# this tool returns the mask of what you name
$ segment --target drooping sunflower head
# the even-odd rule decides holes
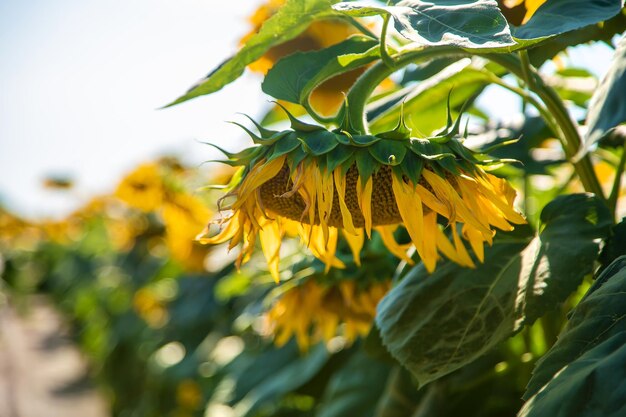
[[[258,235],[272,275],[279,281],[279,253],[281,240],[285,234],[299,235],[312,253],[330,267],[343,267],[343,263],[334,256],[340,232],[350,245],[357,263],[364,238],[377,231],[391,252],[410,263],[411,259],[406,253],[406,246],[398,244],[394,238],[394,231],[400,225],[405,227],[413,245],[427,269],[433,272],[437,261],[442,255],[464,266],[473,267],[474,261],[464,241],[468,242],[478,260],[482,262],[484,243],[491,244],[496,229],[513,230],[512,224],[525,223],[524,219],[513,207],[515,192],[505,181],[485,172],[481,167],[497,161],[491,160],[464,147],[458,132],[458,123],[449,126],[437,136],[424,139],[412,138],[401,120],[395,131],[372,135],[358,134],[342,128],[330,130],[320,126],[306,124],[291,116],[291,129],[279,132],[266,129],[258,125],[259,136],[247,130],[256,145],[236,154],[225,152],[231,165],[243,165],[225,199],[225,208],[230,210],[219,222],[223,229],[216,235],[204,234],[199,241],[206,243],[218,243],[229,241],[232,248],[242,242],[243,248],[238,260],[239,265],[249,259]]]
[[[310,346],[320,343],[325,343],[327,348],[332,351],[351,345],[359,338],[367,337],[375,317],[378,303],[391,287],[391,278],[396,268],[396,262],[393,256],[381,249],[379,238],[365,242],[363,249],[363,262],[368,264],[368,268],[360,268],[350,259],[351,253],[349,246],[342,243],[338,245],[337,256],[346,263],[346,269],[333,269],[326,273],[323,264],[308,257],[304,257],[294,263],[292,261],[288,280],[274,287],[265,298],[266,311],[261,322],[264,326],[256,327],[263,335],[272,337],[276,345],[281,346],[294,338],[301,351],[306,351]]]

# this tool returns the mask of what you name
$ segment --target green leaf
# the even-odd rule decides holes
[[[301,145],[301,142],[299,141],[295,132],[290,132],[289,134],[283,137],[276,142],[273,147],[271,155],[268,159],[268,161],[288,153],[292,151],[296,148]]]
[[[362,179],[363,184],[364,182],[371,177],[371,176],[380,166],[373,158],[370,154],[367,149],[360,148],[355,151],[356,165],[357,169]]]
[[[336,167],[344,164],[353,154],[353,149],[347,146],[339,145],[327,154],[327,168],[330,172],[334,171]]]
[[[616,259],[623,255],[626,255],[626,216],[617,224],[612,227],[611,236],[606,241],[599,258],[602,270],[609,265]]]
[[[585,138],[585,147],[587,149],[604,136],[613,128],[626,121],[626,101],[624,97],[626,93],[626,36],[623,36],[615,52],[612,63],[606,75],[592,97],[589,107],[586,124],[588,128]]]
[[[626,405],[624,399],[626,389],[626,257],[621,257],[608,267],[600,276],[570,316],[570,320],[556,343],[538,363],[524,398],[530,398],[519,415],[531,417],[556,416],[622,416],[626,414]]]
[[[261,410],[272,409],[283,395],[301,386],[313,378],[328,361],[329,356],[324,344],[316,346],[304,356],[298,357],[297,353],[293,355],[293,345],[279,350],[274,349],[264,354],[265,359],[258,358],[250,363],[250,368],[238,375],[237,383],[244,383],[249,390],[234,407],[236,417],[249,417],[256,416]],[[285,362],[276,357],[288,355],[292,360]],[[274,367],[271,371],[267,372],[269,365],[267,359],[271,360]],[[253,378],[257,381],[254,385],[245,381]],[[259,372],[258,377],[250,372]]]
[[[261,86],[264,92],[278,99],[300,104],[305,104],[310,93],[322,82],[332,77],[349,71],[367,64],[377,59],[379,54],[378,42],[368,37],[360,36],[354,36],[344,41],[323,50],[304,52],[297,52],[278,61],[267,74]]]
[[[511,35],[507,21],[501,13],[495,0],[465,0],[430,2],[415,0],[404,0],[399,2],[394,6],[372,6],[365,2],[348,2],[335,4],[332,8],[352,16],[367,16],[389,14],[393,17],[396,30],[404,37],[425,46],[433,46],[450,45],[470,49],[491,49],[498,48],[510,49],[517,45]]]
[[[257,60],[271,48],[294,38],[302,32],[315,20],[335,17],[339,14],[330,7],[337,0],[288,0],[276,13],[265,22],[257,34],[250,38],[246,43],[235,55],[224,62],[194,86],[185,94],[167,106],[172,106],[196,97],[216,92],[239,77],[243,72],[247,65]]]
[[[363,350],[358,350],[342,368],[335,372],[330,380],[322,398],[316,417],[341,417],[350,416],[369,417],[373,416],[376,405],[385,388],[384,383],[389,375],[390,365],[368,356]]]
[[[373,157],[382,164],[395,166],[401,164],[407,152],[408,140],[388,140],[382,140],[372,145],[367,148]]]
[[[306,147],[306,151],[316,156],[325,154],[329,152],[339,145],[339,143],[336,139],[336,135],[334,133],[324,130],[319,130],[312,132],[298,132],[298,138]]]
[[[623,0],[548,0],[540,7],[526,24],[512,29],[513,37],[521,39],[529,39],[540,38],[559,34],[577,29],[609,19],[619,13],[624,4]]]
[[[499,233],[492,247],[485,249],[485,262],[474,269],[466,269],[449,261],[442,263],[431,276],[421,264],[411,270],[403,280],[385,296],[379,305],[376,319],[383,341],[393,356],[412,372],[422,385],[437,379],[473,361],[516,332],[524,325],[531,323],[561,302],[579,285],[584,275],[590,272],[599,249],[599,238],[606,237],[611,221],[608,209],[592,195],[578,194],[557,198],[545,208],[542,214],[543,231],[528,243],[530,232],[519,225],[514,233]]]

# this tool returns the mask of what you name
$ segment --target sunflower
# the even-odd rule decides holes
[[[530,20],[535,13],[547,0],[498,0],[498,4],[503,14],[509,22],[517,26],[525,24]]]
[[[170,158],[164,158],[159,161],[140,165],[120,182],[115,193],[116,197],[131,207],[135,208],[147,213],[155,213],[160,216],[165,227],[165,242],[173,259],[179,262],[189,271],[202,271],[204,267],[204,260],[207,254],[207,250],[196,242],[195,237],[202,229],[210,212],[202,200],[197,196],[187,191],[181,180],[186,173],[184,168],[176,161]]]
[[[348,345],[352,343],[358,338],[366,336],[370,330],[376,311],[376,307],[378,303],[391,287],[390,281],[372,282],[361,286],[352,280],[345,280],[335,283],[319,282],[315,279],[309,279],[290,288],[275,300],[272,306],[265,316],[276,345],[282,346],[295,336],[297,344],[302,351],[306,351],[310,345],[323,341],[328,342],[337,336],[342,337]]]
[[[222,150],[229,159],[225,163],[243,166],[233,180],[230,191],[222,199],[222,208],[229,210],[216,222],[222,229],[214,236],[209,226],[199,238],[201,243],[214,244],[230,241],[230,249],[241,243],[243,247],[237,261],[238,267],[250,258],[258,236],[272,276],[279,282],[279,256],[282,238],[286,235],[298,235],[315,256],[326,264],[326,269],[345,266],[335,255],[339,234],[343,235],[352,249],[356,264],[365,238],[377,231],[390,252],[409,263],[413,262],[406,252],[407,246],[399,244],[394,238],[394,230],[402,224],[427,270],[434,271],[437,261],[442,255],[463,266],[474,267],[474,261],[463,241],[468,242],[477,259],[482,262],[484,257],[484,243],[491,244],[496,229],[509,231],[526,220],[513,207],[515,192],[506,181],[485,172],[482,167],[503,160],[489,160],[463,146],[458,130],[459,120],[434,137],[422,139],[412,138],[402,120],[394,131],[372,135],[350,133],[348,129],[327,130],[323,127],[304,123],[289,114],[292,129],[279,132],[266,129],[257,124],[259,136],[244,127],[256,145],[234,154]]]

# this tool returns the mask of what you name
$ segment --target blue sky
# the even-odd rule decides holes
[[[208,0],[120,0],[98,1],[70,0],[24,0],[0,2],[0,202],[13,210],[31,217],[60,216],[95,194],[110,191],[122,175],[139,163],[166,154],[175,154],[194,164],[215,157],[215,153],[197,140],[211,141],[231,149],[241,147],[245,140],[237,128],[223,122],[237,118],[237,111],[258,116],[267,103],[260,91],[260,78],[249,74],[216,94],[163,110],[157,109],[177,97],[193,83],[235,51],[240,37],[249,30],[246,19],[259,3],[254,1],[219,2]],[[578,48],[570,54],[572,60],[585,63],[601,75],[612,52],[606,47]],[[42,179],[49,174],[72,176],[78,187],[68,195],[45,190],[41,186]],[[496,116],[510,114],[512,99],[500,92],[492,92],[499,98],[485,97],[483,103],[498,102],[491,110]]]

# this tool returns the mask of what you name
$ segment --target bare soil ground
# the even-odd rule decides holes
[[[110,415],[103,397],[90,383],[86,362],[69,338],[67,329],[61,317],[44,298],[36,297],[28,300],[28,311],[24,314],[18,314],[14,306],[4,300],[0,300],[0,417],[105,417]]]

